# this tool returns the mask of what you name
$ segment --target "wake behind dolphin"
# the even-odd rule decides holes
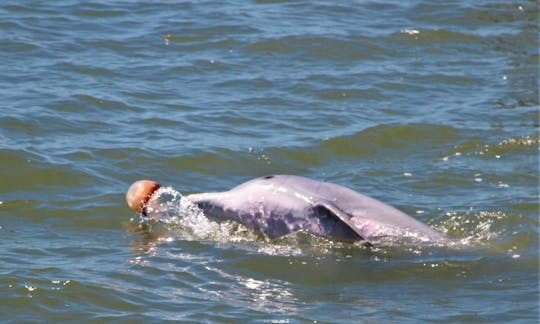
[[[184,197],[199,208],[207,217],[217,220],[233,220],[261,233],[270,238],[275,238],[301,231],[337,240],[369,242],[379,238],[404,238],[418,242],[440,243],[447,241],[447,237],[391,206],[342,186],[330,183],[314,181],[303,177],[288,175],[273,175],[250,180],[228,191],[194,194]],[[156,181],[142,180],[133,183],[126,195],[126,200],[131,208],[150,218],[160,218],[156,213],[157,209],[149,204],[156,192],[161,187]]]

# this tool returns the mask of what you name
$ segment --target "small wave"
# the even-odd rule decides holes
[[[365,151],[371,147],[372,150],[388,148],[397,150],[416,145],[422,144],[427,142],[435,144],[446,143],[457,137],[456,130],[449,126],[430,124],[409,124],[407,125],[380,125],[363,130],[356,134],[329,139],[324,141],[323,147],[336,151],[343,152],[354,152],[358,150]]]
[[[500,158],[504,155],[510,155],[522,152],[530,152],[532,148],[536,150],[540,142],[540,136],[536,135],[532,136],[528,135],[526,136],[507,138],[495,143],[484,143],[473,141],[455,146],[455,149],[453,153],[454,156],[464,155],[480,156]]]
[[[465,43],[469,42],[472,43],[479,42],[480,38],[473,34],[453,31],[441,29],[430,29],[426,30],[412,29],[404,29],[399,32],[399,34],[409,37],[413,37],[417,45],[423,43],[427,44],[440,43],[450,43],[455,44],[456,42]]]
[[[374,38],[363,38],[361,42],[357,39],[351,40],[344,38],[334,38],[318,36],[294,36],[288,35],[283,37],[259,40],[247,46],[247,49],[256,52],[264,52],[282,54],[289,54],[296,55],[309,52],[310,56],[325,59],[331,59],[335,60],[344,58],[351,59],[367,59],[371,53],[377,53],[384,52],[384,49],[380,48]],[[366,51],[367,47],[371,51]]]
[[[504,231],[500,225],[504,220],[508,218],[507,214],[501,211],[481,211],[475,212],[467,211],[465,212],[446,212],[446,218],[437,226],[440,231],[447,233],[451,236],[462,238],[456,240],[452,243],[455,247],[460,248],[479,246],[484,246],[503,235]]]
[[[457,131],[452,127],[443,125],[427,124],[387,125],[383,124],[364,129],[358,132],[342,136],[315,138],[303,141],[302,146],[270,147],[260,150],[250,148],[249,153],[256,153],[258,159],[263,159],[265,163],[273,165],[279,171],[283,165],[280,161],[287,161],[286,169],[290,172],[295,171],[301,172],[312,166],[319,166],[324,165],[330,156],[337,160],[341,158],[367,158],[382,153],[399,155],[404,151],[416,146],[435,145],[442,145],[458,138]],[[292,170],[291,163],[296,169]],[[243,159],[243,155],[236,158]]]

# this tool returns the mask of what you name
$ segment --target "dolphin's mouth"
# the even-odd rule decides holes
[[[144,203],[140,209],[139,213],[144,217],[148,217],[147,212],[147,208],[146,203],[145,205]]]

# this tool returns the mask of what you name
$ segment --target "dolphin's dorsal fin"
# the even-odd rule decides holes
[[[350,215],[344,212],[340,209],[334,204],[328,201],[322,200],[314,202],[313,207],[316,209],[324,209],[330,215],[334,217],[347,226],[359,236],[360,240],[362,240],[364,244],[368,246],[373,246],[363,235],[358,228],[351,223],[350,219]]]

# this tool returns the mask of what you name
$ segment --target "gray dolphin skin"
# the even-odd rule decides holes
[[[299,231],[303,231],[328,238],[340,240],[361,240],[369,242],[374,237],[409,237],[421,242],[440,242],[446,240],[446,236],[436,231],[395,208],[345,187],[335,184],[315,181],[304,177],[288,175],[271,175],[254,179],[239,185],[231,190],[223,192],[202,193],[189,195],[186,198],[198,206],[207,217],[224,220],[234,220],[260,232],[270,238],[275,238]],[[128,204],[130,200],[131,187],[128,193]]]

